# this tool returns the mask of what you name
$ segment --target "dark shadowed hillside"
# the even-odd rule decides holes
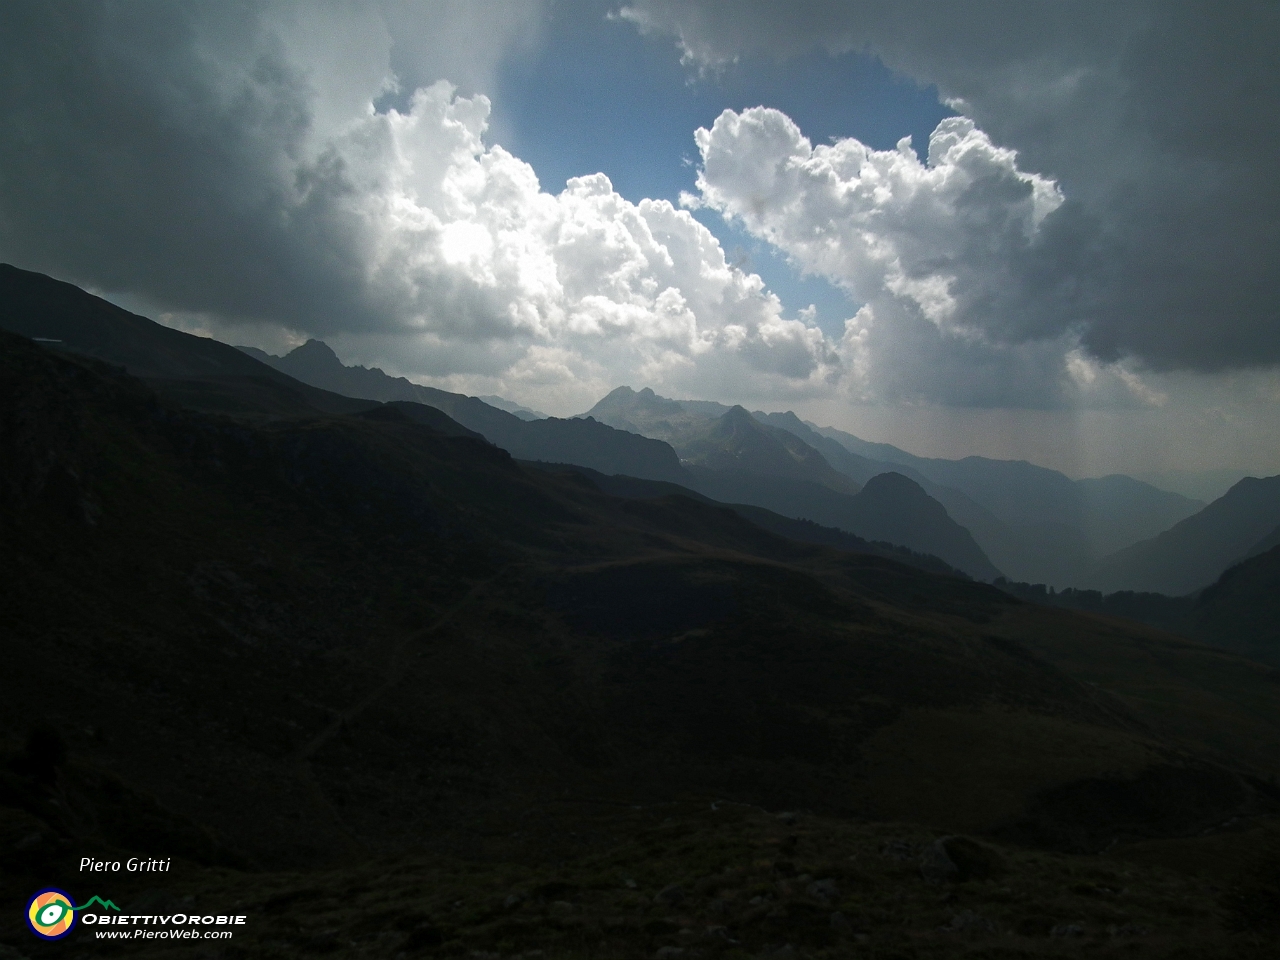
[[[611,473],[621,473],[679,482],[687,480],[674,453],[664,444],[579,421],[525,419],[476,399],[420,386],[373,369],[344,366],[324,343],[312,340],[281,358],[248,348],[241,349],[171,329],[116,307],[69,284],[0,264],[0,329],[58,342],[52,346],[98,358],[153,381],[156,387],[187,407],[233,414],[301,415],[309,412],[346,413],[370,408],[370,401],[406,401],[433,406],[520,458],[576,463]]]
[[[1280,667],[1280,546],[1274,546],[1228,569],[1219,579],[1200,594],[1188,618],[1187,632],[1198,639]]]
[[[752,504],[786,516],[844,530],[868,540],[882,540],[936,556],[977,580],[992,580],[1001,575],[966,531],[948,517],[944,508],[931,499],[912,481],[900,475],[881,475],[901,478],[869,485],[856,495],[841,494],[817,483],[732,470],[714,470],[690,467],[693,488],[720,502]]]
[[[302,383],[226,344],[166,327],[117,307],[74,286],[47,276],[0,263],[0,329],[51,342],[53,348],[86,355],[124,368],[134,375],[154,381],[159,390],[172,390],[194,406],[240,412],[272,412],[292,415],[304,412],[348,413],[368,408],[370,404]]]
[[[885,541],[870,541],[841,529],[785,516],[755,505],[734,503],[724,504],[684,487],[666,482],[646,480],[623,475],[607,475],[570,465],[537,464],[545,469],[570,471],[588,478],[596,488],[613,496],[638,499],[649,499],[672,495],[689,497],[723,509],[728,509],[766,530],[796,541],[828,545],[851,551],[885,557],[929,572],[968,576],[933,555],[920,552]]]
[[[232,846],[268,859],[314,858],[333,829],[274,816],[244,819],[309,769],[365,844],[395,825],[400,841],[431,843],[431,822],[503,809],[512,792],[532,798],[565,783],[606,795],[653,796],[706,791],[768,805],[893,815],[896,793],[919,774],[898,766],[883,782],[858,759],[875,743],[912,753],[961,719],[975,730],[1026,715],[1030,745],[1046,723],[1084,751],[1063,768],[1055,757],[1020,790],[1124,766],[1166,763],[1140,719],[1012,647],[982,639],[1019,604],[990,587],[776,536],[717,506],[677,496],[618,500],[571,476],[523,469],[502,450],[395,416],[284,420],[262,425],[175,410],[132,380],[6,339],[4,402],[8,621],[12,636],[56,635],[69,665],[56,686],[12,686],[6,691],[4,722],[15,730],[33,710],[105,725],[111,746],[94,753],[186,818],[209,825]],[[1018,820],[1022,792],[990,807],[978,781],[957,791],[947,809],[900,808],[959,829],[989,829]],[[11,653],[18,678],[39,647],[18,644]],[[299,699],[262,696],[283,672]],[[202,709],[165,719],[176,693]],[[412,746],[416,776],[390,758]],[[188,761],[175,746],[194,739],[204,747]],[[154,693],[119,699],[129,682]]]
[[[779,943],[836,956],[861,950],[952,957],[957,936],[984,950],[1056,951],[1054,929],[1073,923],[1129,955],[1251,956],[1266,859],[1232,860],[1235,849],[1264,850],[1273,830],[1280,731],[1272,673],[1249,661],[1128,625],[1023,603],[987,585],[769,532],[733,511],[678,494],[617,498],[574,472],[528,468],[438,412],[401,402],[345,414],[241,417],[190,410],[118,369],[0,335],[0,611],[6,668],[0,678],[0,885],[10,901],[52,882],[79,889],[78,856],[147,856],[159,844],[175,861],[173,881],[124,877],[103,892],[134,910],[244,909],[254,920],[235,943],[241,955],[417,955],[678,956],[693,943],[710,955],[776,955]],[[857,497],[919,499],[906,477],[871,485]],[[0,918],[0,944],[19,943],[19,912]],[[1168,871],[1204,861],[1222,865],[1205,878]],[[158,956],[164,947],[142,942],[125,952]]]
[[[1068,589],[1054,592],[1042,584],[996,582],[999,587],[1032,602],[1137,621],[1280,667],[1280,566],[1280,546],[1272,546],[1227,569],[1214,583],[1197,593],[1174,597],[1152,592],[1119,591],[1108,594],[1095,590]]]
[[[255,921],[236,941],[246,956],[330,952],[332,930],[374,955],[541,949],[545,955],[580,956],[581,930],[620,958],[685,948],[680,916],[733,932],[704,939],[718,953],[769,951],[781,936],[812,950],[903,946],[902,919],[925,931],[912,939],[915,956],[950,956],[955,934],[938,930],[938,883],[1002,926],[970,934],[977,942],[1043,944],[1063,917],[1105,921],[1088,892],[1049,894],[1082,869],[1102,887],[1124,871],[1126,913],[1209,956],[1248,956],[1249,939],[1186,907],[1219,911],[1207,881],[1168,879],[1148,863],[1265,840],[1280,729],[1266,674],[1244,661],[1020,603],[987,586],[773,535],[725,509],[680,496],[614,499],[580,476],[523,468],[504,452],[399,403],[355,416],[254,421],[181,410],[122,373],[0,337],[0,522],[6,671],[0,675],[0,832],[9,837],[0,884],[15,899],[41,882],[77,886],[74,856],[142,856],[161,842],[186,900],[216,910],[230,898]],[[122,878],[106,891],[129,910],[170,909],[154,882]],[[1150,665],[1137,677],[1120,651],[1173,659],[1154,707]],[[1222,916],[1250,918],[1257,882],[1238,870],[1223,876],[1245,899]],[[401,927],[366,929],[378,905],[410,918]],[[1002,906],[999,883],[1030,893]],[[15,943],[18,919],[6,917],[0,936]],[[1218,824],[1248,823],[1239,841]],[[57,649],[57,676],[40,669]]]

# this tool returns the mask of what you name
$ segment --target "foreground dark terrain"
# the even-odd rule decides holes
[[[584,472],[525,465],[428,406],[355,402],[246,371],[143,382],[117,368],[0,333],[0,620],[5,668],[0,674],[0,885],[0,957],[113,955],[288,956],[800,957],[1274,956],[1280,910],[1280,673],[1271,667],[1118,620],[1024,603],[992,587],[881,556],[781,538],[729,508],[678,494],[618,499]],[[40,943],[24,928],[21,903],[46,884],[138,911],[233,910],[249,918],[233,939],[210,945],[98,942],[85,925],[62,943]],[[172,857],[169,875],[86,877],[75,869],[81,858]]]

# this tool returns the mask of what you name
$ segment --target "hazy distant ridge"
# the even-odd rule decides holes
[[[1147,590],[1178,594],[1203,588],[1234,563],[1276,546],[1280,524],[1279,478],[1246,479],[1197,514],[1198,502],[1121,475],[1077,481],[1030,463],[971,457],[956,461],[917,457],[888,444],[872,444],[842,432],[805,423],[791,413],[753,413],[707,401],[676,401],[621,387],[596,405],[596,419],[531,419],[538,411],[507,412],[481,400],[417,385],[375,369],[344,366],[325,344],[312,340],[283,358],[172,330],[47,276],[0,264],[0,328],[57,341],[56,348],[89,355],[123,367],[183,405],[232,415],[281,416],[369,411],[372,403],[404,401],[434,407],[457,423],[437,422],[446,434],[472,430],[521,459],[576,464],[609,473],[675,482],[721,500],[747,503],[935,555],[978,578],[990,579],[1001,570],[1013,579],[1110,590]],[[886,473],[899,476],[873,492],[897,491],[873,511],[861,486]]]
[[[637,392],[626,386],[614,390],[585,414],[622,429],[665,440],[674,446],[691,476],[694,489],[720,502],[753,504],[786,516],[845,530],[868,540],[882,540],[935,556],[978,579],[992,580],[1001,574],[973,537],[913,480],[898,473],[865,488],[830,464],[823,453],[794,433],[762,421],[742,408],[711,403],[679,402],[660,397],[647,388]]]
[[[1218,500],[1154,538],[1135,544],[1105,559],[1091,576],[1088,586],[1104,590],[1145,590],[1177,596],[1197,590],[1213,582],[1230,566],[1268,545],[1280,520],[1280,476],[1265,478],[1244,478]]]
[[[1205,507],[1204,503],[1123,475],[1074,480],[1057,471],[1022,461],[1004,461],[975,456],[954,460],[916,456],[889,444],[868,442],[846,432],[805,422],[793,413],[754,412],[751,416],[766,429],[753,436],[750,450],[744,442],[752,433],[737,413],[730,431],[723,420],[734,408],[710,401],[678,401],[656,395],[651,389],[619,387],[587,412],[613,426],[670,442],[691,470],[725,463],[728,452],[707,441],[716,430],[738,434],[737,464],[755,475],[786,476],[839,491],[841,483],[830,480],[832,471],[860,485],[879,475],[895,473],[914,481],[932,500],[942,505],[951,521],[966,529],[988,561],[1014,579],[1066,587],[1081,587],[1096,582],[1099,562],[1113,553],[1161,533]],[[797,494],[757,481],[754,491],[744,489],[745,477],[701,479],[702,488],[716,497],[754,495],[754,501],[779,512],[794,511]],[[806,506],[822,515],[819,521],[853,529],[826,506],[827,494],[810,490]],[[1116,589],[1139,589],[1139,580],[1116,585]],[[789,445],[789,460],[777,454]],[[1253,543],[1270,529],[1261,527]],[[782,441],[787,435],[800,442]]]
[[[239,348],[172,329],[117,307],[74,286],[39,274],[7,266],[0,269],[0,328],[53,341],[56,349],[82,353],[120,366],[149,380],[153,387],[180,406],[211,413],[270,420],[326,414],[356,414],[376,420],[408,419],[449,436],[480,436],[524,460],[576,464],[610,475],[625,475],[695,487],[696,481],[667,443],[588,418],[527,420],[537,411],[523,411],[524,417],[497,408],[479,399],[421,386],[376,369],[345,366],[325,343],[312,340],[281,358],[252,347]],[[724,437],[708,435],[708,456],[732,455],[722,442],[736,433],[772,445],[775,462],[814,472],[835,490],[817,483],[815,489],[840,501],[840,509],[828,516],[806,505],[785,515],[824,521],[854,533],[847,501],[858,485],[830,468],[819,455],[786,433],[761,426],[740,408]],[[926,553],[951,550],[956,538],[921,542],[908,523],[876,537]],[[976,576],[989,578],[996,572],[976,548],[949,552],[943,560]],[[758,506],[768,498],[735,497]],[[730,469],[741,478],[757,475]],[[746,453],[751,444],[735,448]]]
[[[954,460],[916,456],[887,444],[871,443],[834,428],[815,427],[816,431],[831,438],[860,456],[911,467],[936,483],[961,491],[1012,528],[1049,542],[1061,540],[1064,528],[1076,531],[1083,536],[1082,545],[1099,557],[1161,532],[1205,506],[1202,502],[1163,490],[1121,474],[1096,479],[1074,480],[1055,470],[1020,461],[996,460],[975,456]]]

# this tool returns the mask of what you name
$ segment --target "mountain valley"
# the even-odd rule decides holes
[[[472,398],[357,400],[296,380],[240,351],[157,327],[89,297],[36,281],[36,294],[10,297],[2,321],[64,344],[0,333],[0,514],[5,662],[0,700],[0,817],[6,897],[52,882],[81,890],[74,859],[164,853],[175,858],[174,888],[127,877],[103,893],[125,903],[241,904],[254,923],[225,955],[664,957],[1058,955],[1260,957],[1270,949],[1280,832],[1280,701],[1275,667],[1129,621],[1029,602],[951,569],[974,537],[911,553],[902,547],[964,528],[910,475],[892,469],[855,481],[805,441],[735,407],[672,432],[677,444],[588,420],[525,420]],[[1274,595],[1273,549],[1202,597],[1241,610]],[[780,501],[802,489],[847,511],[849,527],[705,492],[716,484]],[[540,445],[534,458],[501,448],[481,426],[494,423]],[[0,944],[35,956],[15,914],[0,921]],[[118,945],[120,954],[169,955],[154,941]],[[605,467],[574,464],[582,437]],[[98,335],[101,360],[67,342]],[[628,455],[663,476],[627,476]],[[128,351],[109,332],[134,330]]]

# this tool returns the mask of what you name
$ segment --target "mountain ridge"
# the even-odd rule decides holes
[[[601,417],[615,427],[666,439],[678,452],[696,490],[719,501],[752,504],[782,515],[844,530],[869,540],[883,540],[936,556],[977,579],[991,581],[1002,574],[968,532],[948,514],[946,508],[936,502],[913,480],[903,477],[908,485],[885,484],[868,494],[857,481],[832,467],[822,452],[792,432],[762,420],[742,407],[706,404],[690,412],[683,403],[656,395],[649,387],[638,391],[625,386],[613,390],[581,417]]]
[[[740,469],[753,473],[816,482],[837,492],[853,495],[859,491],[861,485],[831,467],[821,453],[790,433],[761,423],[742,406],[734,406],[717,419],[699,422],[685,433],[676,449],[684,461],[710,470]]]
[[[1060,472],[1021,460],[998,460],[974,455],[956,460],[915,456],[890,445],[871,443],[834,428],[814,426],[815,431],[833,439],[855,454],[908,465],[938,483],[961,491],[1010,526],[1070,525],[1080,530],[1090,542],[1091,549],[1099,557],[1160,532],[1204,507],[1204,503],[1119,474],[1075,481]]]
[[[1093,573],[1087,585],[1107,591],[1118,589],[1144,590],[1178,596],[1209,586],[1227,568],[1246,556],[1251,549],[1268,541],[1258,533],[1280,526],[1280,475],[1267,478],[1246,477],[1235,484],[1222,497],[1155,537],[1135,544],[1103,559]]]
[[[950,517],[968,530],[995,567],[1015,578],[1064,586],[1081,586],[1106,549],[1126,545],[1160,532],[1199,509],[1203,504],[1121,475],[1078,481],[1052,470],[1021,461],[1000,461],[976,456],[953,461],[918,457],[891,445],[870,443],[834,428],[820,427],[802,420],[792,412],[771,413],[756,411],[751,415],[760,422],[789,433],[820,454],[829,466],[861,485],[874,475],[893,471],[909,477],[946,508]],[[651,388],[619,387],[587,411],[617,427],[668,440],[681,453],[681,444],[731,408],[711,401],[678,401],[656,395]],[[778,509],[776,499],[767,506]]]
[[[381,402],[401,400],[421,403],[441,410],[462,425],[478,433],[519,459],[577,463],[607,473],[619,473],[680,483],[688,480],[674,451],[664,443],[584,419],[539,418],[529,419],[493,406],[480,399],[413,383],[404,378],[392,378],[379,369],[344,365],[328,345],[313,338],[283,357],[266,356],[274,368],[312,385]]]
[[[522,460],[573,463],[609,474],[623,474],[695,487],[697,483],[669,445],[586,418],[526,420],[474,398],[417,385],[375,369],[346,367],[324,342],[312,340],[282,358],[251,348],[239,349],[162,326],[53,279],[10,268],[0,278],[9,295],[0,302],[0,325],[24,326],[39,335],[61,333],[56,348],[76,350],[133,369],[167,397],[190,409],[235,416],[298,417],[328,412],[359,413],[386,422],[404,418],[456,436],[480,436]],[[778,458],[792,458],[786,444],[805,454],[802,444],[760,425],[739,413],[739,427],[773,444]],[[994,576],[985,559],[961,551],[943,559],[980,577]],[[827,483],[850,491],[858,488],[827,468],[819,455],[809,454]],[[926,553],[936,544],[915,540],[903,546]],[[847,524],[850,511],[843,507],[826,519]],[[775,502],[765,497],[759,506]]]
[[[349,413],[368,408],[369,403],[299,382],[258,359],[214,339],[194,336],[132,313],[61,280],[0,263],[0,328],[23,336],[53,340],[50,347],[91,356],[166,387],[181,381],[218,393],[229,387],[249,388],[272,396],[293,410],[310,409],[330,413]]]
[[[153,323],[59,281],[7,265],[0,269],[0,326],[53,340],[51,348],[89,353],[145,377],[164,393],[191,407],[237,414],[296,415],[310,411],[355,413],[395,396],[439,409],[462,429],[477,433],[524,459],[563,462],[705,488],[721,496],[735,493],[713,466],[698,482],[668,446],[585,418],[528,420],[469,397],[416,385],[373,368],[345,367],[327,345],[313,340],[280,359],[252,349],[238,350]],[[645,390],[621,388],[610,395],[623,406],[639,397],[668,419],[671,432],[697,433],[691,425],[721,424],[722,435],[706,434],[706,446],[695,453],[688,467],[703,468],[714,462],[741,468],[721,442],[742,435],[775,443],[769,456],[745,465],[799,477],[816,477],[820,486],[839,491],[845,478],[858,485],[873,475],[894,472],[911,478],[969,533],[983,554],[1006,562],[983,567],[955,552],[945,559],[983,578],[1001,570],[1015,578],[1028,568],[1018,545],[1031,537],[1077,572],[1069,581],[1062,572],[1039,581],[1108,589],[1160,589],[1175,593],[1204,587],[1233,563],[1265,548],[1272,512],[1247,521],[1237,537],[1217,551],[1194,550],[1206,563],[1191,579],[1162,578],[1144,567],[1143,550],[1171,555],[1162,547],[1131,545],[1096,562],[1090,558],[1087,531],[1066,521],[1013,528],[960,488],[998,471],[1006,482],[985,484],[986,496],[1017,504],[1023,516],[1094,518],[1084,527],[1123,527],[1115,518],[1146,513],[1145,523],[1185,511],[1190,503],[1122,475],[1073,481],[1027,463],[969,458],[959,461],[930,461],[884,445],[874,445],[823,427],[821,433],[791,414],[754,414],[710,402],[672,401]],[[828,495],[796,488],[785,505],[782,491],[754,484],[757,504],[849,529],[848,511],[832,507],[800,508],[797,499],[821,505]],[[846,443],[904,461],[895,471],[847,449]],[[1062,487],[1055,513],[1049,508],[1056,495],[1027,496],[1027,482]],[[368,397],[358,398],[289,375],[290,370]],[[915,539],[903,545],[935,553],[938,544]],[[955,488],[944,484],[967,471],[973,475]],[[879,537],[886,531],[863,528],[852,533]],[[1219,507],[1196,523],[1209,524]],[[653,422],[631,426],[654,431]],[[717,422],[707,417],[724,409]],[[899,530],[898,541],[911,539]]]

